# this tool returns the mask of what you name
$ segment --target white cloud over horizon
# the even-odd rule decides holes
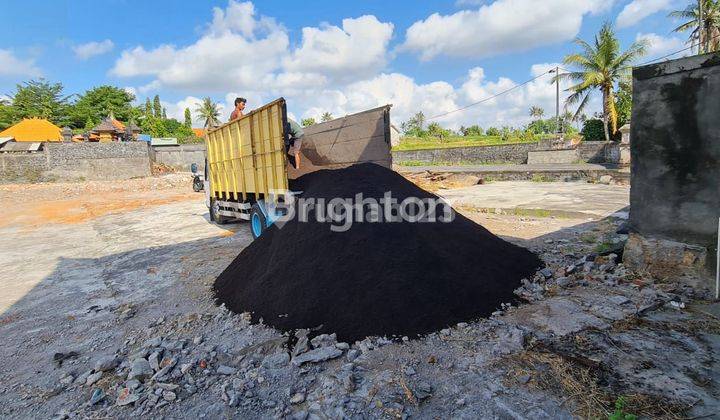
[[[649,46],[647,50],[646,57],[649,59],[655,59],[673,52],[681,50],[687,46],[686,40],[673,36],[667,37],[653,33],[638,33],[636,37],[636,41],[645,40]],[[692,52],[688,50],[671,58],[679,58],[688,55]]]
[[[110,39],[106,39],[102,41],[94,41],[86,43],[73,46],[72,49],[76,57],[81,60],[86,60],[92,57],[108,53],[114,48],[114,43]]]
[[[14,76],[35,77],[42,76],[42,72],[39,67],[35,64],[35,58],[30,58],[24,59],[17,56],[12,50],[0,48],[0,69],[0,76]]]
[[[273,18],[259,15],[252,3],[230,0],[226,9],[214,8],[212,24],[208,25],[193,43],[184,46],[162,45],[150,48],[139,45],[122,52],[110,73],[119,78],[136,78],[144,80],[133,92],[144,95],[173,91],[183,93],[183,99],[176,102],[163,102],[169,116],[183,121],[185,107],[194,110],[201,97],[210,96],[221,105],[221,120],[226,121],[232,109],[235,96],[247,97],[249,110],[283,95],[288,101],[289,113],[299,118],[318,117],[326,111],[337,117],[392,103],[391,116],[396,125],[422,110],[428,117],[462,107],[515,86],[522,82],[505,77],[488,80],[482,67],[472,67],[461,80],[451,83],[441,80],[419,83],[412,76],[387,70],[394,25],[370,15],[343,19],[339,26],[322,23],[317,27],[304,27],[298,45],[292,45],[284,27]],[[530,119],[527,109],[534,105],[546,108],[546,115],[554,115],[555,91],[547,76],[520,87],[505,95],[469,109],[442,117],[438,121],[452,128],[479,123],[482,127],[526,124]],[[562,4],[572,9],[578,26],[584,14],[600,10],[595,1],[579,1],[580,6],[573,6],[566,0],[553,0],[555,6]],[[557,64],[545,63],[529,67],[527,79],[541,74]],[[527,5],[527,0],[498,0],[491,5],[509,3]]]

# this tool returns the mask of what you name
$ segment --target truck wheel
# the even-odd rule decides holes
[[[251,230],[253,238],[256,239],[259,237],[266,228],[266,218],[259,204],[255,203],[252,207],[250,212]]]
[[[210,219],[217,224],[222,225],[227,223],[227,217],[219,214],[219,210],[220,210],[218,201],[214,198],[211,198],[210,215]]]

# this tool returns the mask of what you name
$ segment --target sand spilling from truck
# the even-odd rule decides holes
[[[236,312],[251,312],[255,322],[262,318],[265,323],[284,331],[313,327],[317,333],[337,333],[338,339],[348,341],[360,340],[368,336],[413,337],[466,321],[488,316],[503,303],[513,301],[513,291],[524,277],[530,277],[542,264],[536,255],[525,249],[506,242],[460,214],[455,213],[452,222],[353,223],[345,232],[333,231],[329,222],[319,222],[315,216],[303,222],[295,218],[280,227],[272,227],[240,253],[217,279],[214,285],[216,301]],[[353,198],[360,192],[364,198],[382,199],[388,191],[400,202],[405,198],[438,199],[435,195],[423,190],[390,169],[372,164],[361,164],[344,169],[319,171],[300,177],[291,188],[304,191],[300,198],[329,201],[335,198]]]

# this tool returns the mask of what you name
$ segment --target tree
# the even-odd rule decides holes
[[[575,43],[581,47],[584,52],[567,55],[564,59],[565,65],[574,66],[576,70],[556,75],[552,80],[563,79],[569,79],[575,83],[568,90],[572,92],[567,101],[567,105],[579,103],[577,110],[574,115],[579,115],[587,104],[592,91],[597,90],[601,91],[603,102],[603,120],[605,128],[605,137],[608,142],[611,135],[617,131],[617,115],[614,97],[614,87],[615,83],[628,75],[630,71],[630,64],[645,53],[648,44],[644,41],[636,41],[624,52],[620,52],[620,44],[610,23],[605,23],[596,36],[593,45],[578,38]]]
[[[406,135],[416,137],[423,137],[427,134],[424,130],[424,126],[426,119],[422,112],[418,112],[406,122],[402,123],[401,127]]]
[[[123,89],[107,85],[95,87],[82,94],[71,108],[70,114],[73,128],[83,128],[90,119],[96,123],[111,114],[116,118],[123,121],[128,121],[133,117],[136,112],[131,103],[136,99],[133,95]]]
[[[332,114],[328,112],[324,112],[321,116],[321,122],[324,122],[331,121],[333,118]]]
[[[485,135],[486,134],[488,136],[499,136],[501,131],[494,127],[489,127],[486,131]]]
[[[583,122],[583,126],[581,132],[584,141],[599,141],[604,139],[605,125],[603,121],[599,119],[589,119]]]
[[[618,116],[618,126],[621,127],[630,121],[632,109],[632,82],[630,78],[628,80],[620,82],[615,93],[617,114]]]
[[[21,119],[35,117],[47,119],[58,125],[66,125],[68,121],[67,113],[69,96],[64,96],[63,91],[64,89],[62,83],[51,83],[42,78],[38,80],[33,80],[16,85],[16,92],[11,99],[12,115],[13,121],[18,121]]]
[[[698,44],[698,54],[717,51],[720,50],[720,0],[693,0],[684,10],[676,10],[670,13],[669,17],[686,20],[672,31],[674,32],[683,32],[690,31],[689,43],[693,45]],[[699,6],[702,1],[702,24],[700,24],[699,13],[700,15]]]
[[[189,108],[185,108],[184,113],[184,125],[189,128],[192,128],[192,118],[191,113]]]
[[[451,132],[448,130],[441,127],[439,123],[433,122],[428,125],[427,132],[428,135],[434,137],[442,139],[450,136]]]
[[[461,127],[460,132],[461,132],[463,136],[482,136],[483,134],[483,129],[477,125],[471,125],[473,126],[465,127]]]
[[[155,95],[153,99],[153,116],[157,118],[161,118],[162,114],[162,110],[161,103],[159,97],[159,95]]]
[[[531,117],[536,119],[540,119],[543,117],[544,113],[545,112],[543,108],[536,106],[532,106],[529,111],[529,113]]]
[[[204,120],[204,128],[211,128],[219,125],[219,119],[220,112],[217,104],[213,102],[211,98],[207,97],[203,99],[200,105],[197,106],[195,111],[197,116],[199,120]]]
[[[14,121],[14,115],[13,110],[8,101],[0,99],[0,130],[3,130],[8,127],[12,125]]]
[[[306,127],[317,124],[314,118],[310,117],[311,118],[306,118],[301,120],[301,125],[304,127]]]
[[[145,117],[149,117],[152,116],[152,105],[150,99],[146,97],[144,112]]]
[[[164,107],[162,107],[162,119],[168,119],[167,117],[166,108]]]

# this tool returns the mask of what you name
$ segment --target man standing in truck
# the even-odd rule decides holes
[[[243,112],[245,108],[246,104],[246,99],[241,97],[239,97],[235,99],[234,103],[235,107],[230,117],[230,121],[240,118],[243,116]]]
[[[296,122],[288,117],[287,122],[287,128],[286,132],[288,137],[286,140],[287,149],[287,153],[293,158],[291,162],[295,168],[300,168],[300,151],[304,133],[303,128]]]

